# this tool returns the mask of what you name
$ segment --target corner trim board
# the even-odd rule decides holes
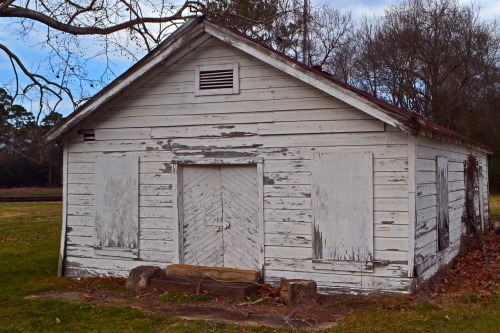
[[[63,144],[63,196],[62,219],[61,238],[60,251],[58,265],[58,277],[62,277],[64,274],[64,266],[66,245],[67,229],[67,216],[68,194],[68,149],[68,145],[66,141]]]

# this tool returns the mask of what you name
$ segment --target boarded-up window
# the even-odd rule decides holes
[[[112,253],[117,256],[129,256],[133,257],[137,256],[138,242],[138,176],[139,172],[138,167],[138,158],[130,156],[104,156],[96,159],[95,164],[95,242],[96,250],[102,250],[106,254]]]
[[[437,206],[437,223],[438,245],[438,250],[442,250],[448,247],[449,243],[449,213],[448,190],[448,163],[447,158],[438,156],[436,162],[437,168],[436,168]]]
[[[360,261],[373,261],[373,158],[371,152],[319,152],[314,155],[312,163],[312,182],[313,220],[313,254],[315,259]]]

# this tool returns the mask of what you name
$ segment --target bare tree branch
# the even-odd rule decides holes
[[[19,67],[24,74],[33,82],[33,85],[38,87],[42,96],[44,90],[51,92],[53,95],[59,99],[62,99],[61,92],[65,94],[70,98],[73,103],[75,103],[73,96],[71,92],[68,88],[50,80],[43,76],[35,73],[30,72],[25,66],[21,60],[8,48],[4,45],[0,43],[0,48],[9,58],[13,66],[16,76],[16,80],[18,83],[18,76],[15,64]],[[52,87],[60,89],[59,93],[55,91]],[[31,88],[29,85],[25,90]]]
[[[23,7],[11,6],[0,10],[0,17],[6,17],[28,19],[41,23],[49,27],[59,31],[75,35],[107,35],[147,23],[164,23],[176,20],[183,20],[196,15],[185,15],[183,14],[186,9],[191,9],[201,13],[204,7],[202,3],[195,1],[186,1],[174,14],[162,17],[137,17],[130,20],[105,27],[91,26],[78,26],[73,24],[77,15],[71,16],[69,21],[65,22],[59,21],[50,16],[38,11]],[[81,13],[92,11],[96,9],[80,9]],[[44,4],[43,0],[41,3]]]

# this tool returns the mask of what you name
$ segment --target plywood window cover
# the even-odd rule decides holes
[[[214,95],[235,94],[239,94],[239,63],[229,63],[231,64],[209,65],[200,65],[195,67],[195,95],[198,96]]]
[[[99,156],[95,162],[95,172],[96,178],[95,183],[107,187],[104,189],[107,193],[98,194],[96,190],[96,202],[95,211],[96,223],[94,237],[94,252],[97,257],[103,257],[129,259],[137,259],[139,256],[139,219],[138,215],[139,203],[139,159],[135,156]],[[103,205],[106,207],[114,207],[118,205],[111,203],[106,203],[107,199],[122,197],[126,192],[129,196],[129,204],[126,208],[127,213],[126,218],[130,224],[128,227],[133,229],[131,234],[129,230],[129,236],[133,234],[135,246],[127,245],[129,246],[110,246],[102,245],[103,240],[100,237],[97,231],[98,215],[98,211]],[[120,184],[126,179],[119,179],[120,175],[130,176],[128,184],[122,184],[126,189],[124,194],[121,190],[121,194],[113,195],[108,192],[106,179],[110,174],[119,177],[114,180],[118,180]],[[129,172],[119,172],[120,164],[123,165]],[[107,208],[104,215],[109,213]],[[104,218],[109,218],[109,216],[104,216]],[[104,224],[109,226],[109,222]]]
[[[369,197],[364,200],[363,206],[368,207],[372,217],[363,219],[365,221],[358,231],[359,236],[359,240],[363,240],[363,244],[357,244],[363,247],[368,251],[360,258],[356,260],[351,260],[354,258],[338,258],[330,253],[323,254],[323,253],[318,254],[313,243],[313,268],[317,270],[332,270],[365,271],[369,272],[373,271],[373,164],[373,157],[371,152],[316,152],[312,161],[313,179],[313,235],[317,235],[314,230],[315,226],[320,229],[316,231],[322,233],[328,230],[320,226],[326,221],[325,213],[320,212],[321,207],[329,207],[331,203],[327,203],[321,200],[326,198],[319,197],[320,193],[328,188],[335,192],[330,193],[331,199],[340,193],[336,193],[334,188],[328,186],[328,181],[321,178],[336,171],[331,169],[331,163],[338,161],[347,160],[349,156],[361,158],[360,163],[366,166],[366,172],[370,175],[371,179],[367,181],[372,183],[367,183],[362,186],[364,194]],[[339,239],[335,240],[329,247],[333,246]],[[331,232],[328,238],[335,234]],[[324,190],[319,189],[320,185]],[[319,240],[313,239],[313,242]]]
[[[448,158],[441,156],[437,156],[436,161],[436,174],[437,210],[437,247],[438,251],[442,251],[448,248],[450,240],[449,237],[449,204],[448,181]]]

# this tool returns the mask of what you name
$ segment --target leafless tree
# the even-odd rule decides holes
[[[403,108],[417,112],[443,125],[467,134],[471,134],[473,125],[486,116],[479,106],[484,98],[498,89],[498,75],[500,60],[500,37],[497,25],[493,22],[484,22],[479,19],[479,9],[472,5],[462,6],[455,0],[407,0],[401,4],[390,7],[382,18],[371,20],[365,19],[358,31],[357,38],[358,46],[357,58],[352,72],[353,78],[359,87],[387,100]]]
[[[11,65],[12,80],[0,84],[10,83],[9,90],[15,101],[36,103],[31,109],[38,109],[38,122],[43,111],[47,112],[55,109],[66,100],[75,107],[81,104],[100,88],[117,76],[113,61],[126,59],[129,66],[162,41],[188,18],[203,14],[265,42],[269,42],[271,27],[281,14],[293,9],[294,0],[267,0],[263,1],[243,0],[201,0],[197,1],[153,0],[86,0],[78,1],[56,0],[0,0],[0,18],[7,27],[0,36],[0,58],[3,54]],[[1,36],[10,32],[8,39],[17,38],[34,48],[43,49],[46,56],[35,66],[30,66],[21,54],[16,53],[9,42],[2,42]],[[88,71],[89,66],[98,61],[104,62],[101,74]]]
[[[7,23],[3,33],[11,32],[9,39],[16,37],[32,47],[44,50],[46,55],[37,66],[28,66],[26,60],[5,42],[0,44],[0,49],[11,64],[11,93],[14,99],[35,101],[38,112],[38,121],[43,111],[53,111],[64,99],[68,99],[72,105],[78,106],[92,94],[98,86],[104,85],[114,76],[112,62],[113,56],[118,55],[128,58],[131,63],[154,47],[187,18],[204,11],[205,5],[203,1],[187,1],[177,6],[165,0],[88,0],[80,1],[40,0],[30,1],[0,0],[0,20]],[[106,63],[100,76],[91,76],[86,67],[90,62],[100,57]]]
[[[339,63],[342,56],[342,51],[348,49],[352,41],[352,34],[354,30],[354,25],[351,13],[349,12],[344,13],[337,9],[326,6],[314,9],[311,13],[311,17],[309,22],[310,26],[309,50],[308,55],[309,55],[308,64],[315,66],[319,66],[327,68],[329,72],[334,73],[341,72],[343,64]]]

